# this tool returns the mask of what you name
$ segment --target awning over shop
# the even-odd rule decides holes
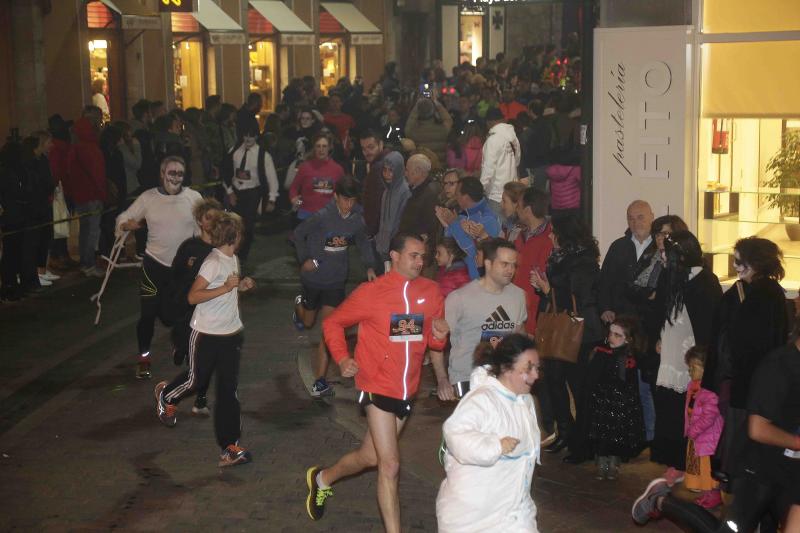
[[[293,12],[282,2],[273,0],[250,0],[249,4],[273,25],[273,26],[281,35],[281,44],[313,44],[314,40],[314,31],[307,25]]]
[[[100,0],[104,5],[121,16],[122,24],[122,29],[142,30],[146,30],[150,29],[157,30],[161,29],[161,19],[158,13],[154,10],[149,9],[135,0]]]
[[[215,3],[211,0],[197,0],[197,11],[191,14],[197,21],[201,25],[209,32],[209,39],[211,44],[237,44],[242,45],[246,44],[246,37],[243,28],[229,16]]]
[[[383,33],[374,24],[353,5],[348,3],[321,2],[320,5],[342,25],[351,35],[351,44],[357,45],[378,44],[383,44]]]

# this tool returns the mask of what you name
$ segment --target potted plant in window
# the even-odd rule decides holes
[[[769,206],[780,210],[781,218],[784,222],[787,234],[792,241],[800,241],[800,132],[794,131],[785,134],[782,146],[770,160],[766,167],[767,171],[772,173],[772,177],[765,183],[766,186],[780,189],[779,193],[768,195]]]

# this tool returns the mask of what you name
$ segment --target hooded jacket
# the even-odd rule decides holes
[[[381,212],[378,232],[375,237],[376,248],[384,260],[388,259],[390,241],[398,231],[402,214],[411,193],[405,176],[403,156],[397,152],[391,152],[384,157],[383,166],[390,166],[394,177],[390,183],[383,182],[385,188],[381,200]]]
[[[504,184],[517,179],[517,168],[520,162],[521,154],[520,145],[512,125],[500,122],[490,129],[486,140],[483,146],[481,174],[480,180],[483,185],[487,197],[491,200],[497,202],[501,202]]]
[[[301,278],[305,284],[317,288],[330,288],[343,286],[347,278],[349,270],[348,249],[353,243],[358,246],[363,264],[368,268],[373,267],[373,253],[367,239],[364,220],[361,214],[352,210],[346,218],[342,217],[333,199],[328,204],[298,226],[295,230],[295,244],[298,259],[301,265],[308,259],[316,259],[320,267],[310,272],[301,272]]]
[[[105,201],[107,196],[105,162],[103,154],[99,146],[97,134],[91,122],[83,116],[75,122],[73,128],[77,141],[70,146],[67,158],[67,178],[63,183],[65,195],[76,204],[84,204],[94,201]]]
[[[499,220],[489,206],[485,198],[483,198],[475,205],[461,212],[457,218],[445,229],[445,237],[453,237],[457,242],[459,246],[465,253],[467,257],[465,261],[471,279],[477,279],[479,275],[478,267],[475,261],[477,253],[477,246],[472,236],[465,232],[461,225],[462,220],[470,220],[482,224],[489,237],[493,238],[498,236],[501,228]]]
[[[447,476],[441,485],[436,501],[437,519],[440,533],[491,532],[537,533],[536,506],[531,496],[531,483],[535,466],[540,460],[540,434],[533,400],[530,394],[517,395],[508,389],[482,367],[473,369],[470,381],[470,391],[458,404],[454,412],[443,424],[443,434],[447,448],[444,463]],[[502,455],[500,438],[505,436],[510,436],[520,441],[512,452]]]
[[[374,393],[397,399],[407,400],[415,395],[418,389],[423,358],[428,347],[438,352],[444,348],[445,342],[435,338],[432,333],[432,321],[444,315],[444,300],[437,284],[421,276],[412,280],[393,270],[374,281],[361,284],[323,323],[324,338],[334,360],[338,363],[350,356],[344,330],[358,323],[358,338],[355,350],[355,359],[359,369],[355,377],[356,386],[361,391]],[[416,335],[410,335],[406,341],[396,335],[400,321],[412,319],[418,324],[421,319],[422,326]]]

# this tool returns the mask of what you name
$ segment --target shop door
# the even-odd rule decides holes
[[[125,115],[126,104],[123,78],[120,40],[115,32],[109,31],[98,32],[92,31],[87,45],[89,50],[89,68],[90,102],[104,110],[104,121],[124,119]]]
[[[483,57],[483,25],[484,15],[480,14],[473,14],[467,15],[461,14],[460,19],[459,56],[459,63],[467,62],[475,66],[477,58]]]
[[[323,93],[327,95],[331,88],[335,87],[340,78],[347,75],[347,62],[346,47],[343,38],[329,38],[322,41],[319,47],[320,52],[321,72],[320,88]]]
[[[275,44],[271,41],[259,41],[249,45],[250,92],[255,92],[262,95],[262,111],[269,112],[273,111],[275,106],[275,91],[277,84],[277,79],[275,53]]]
[[[175,93],[175,103],[177,108],[186,109],[193,107],[201,109],[204,107],[203,69],[203,42],[198,38],[192,38],[173,44],[173,58]]]

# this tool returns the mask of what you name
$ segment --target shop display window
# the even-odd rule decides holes
[[[698,132],[698,236],[705,250],[713,259],[713,270],[723,281],[735,277],[732,260],[734,243],[740,238],[755,235],[772,240],[783,250],[787,275],[783,283],[785,288],[797,289],[800,283],[800,103],[796,97],[800,74],[791,65],[800,52],[800,41],[740,42],[702,44],[701,113]],[[769,73],[769,84],[757,72]]]
[[[266,112],[270,112],[274,110],[275,102],[275,75],[276,77],[275,44],[271,41],[259,41],[249,45],[250,92],[256,92],[262,95],[262,111]]]
[[[175,92],[175,105],[183,110],[191,107],[203,108],[203,43],[198,39],[192,38],[173,44],[173,57]]]
[[[467,62],[474,65],[479,57],[483,56],[483,25],[484,15],[480,12],[462,12],[460,16],[459,51],[459,63]]]
[[[792,0],[703,0],[703,33],[726,33],[749,32],[788,31],[800,29],[800,2]]]
[[[320,87],[324,94],[328,94],[329,90],[335,86],[340,78],[345,75],[346,59],[346,48],[342,38],[331,38],[324,41],[319,45],[322,77],[321,76]]]

